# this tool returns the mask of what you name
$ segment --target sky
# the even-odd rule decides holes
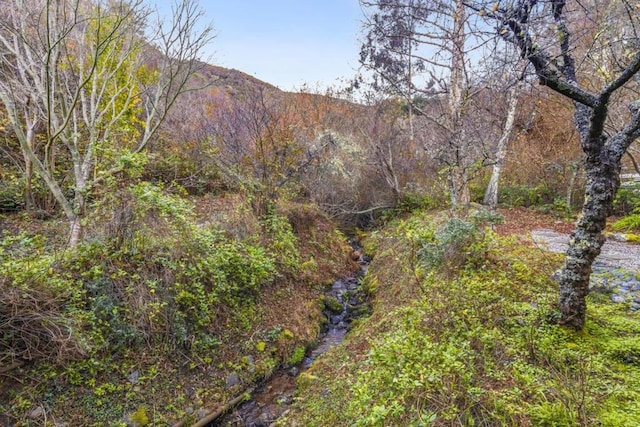
[[[288,91],[299,90],[304,83],[312,90],[341,85],[338,79],[348,79],[353,77],[358,66],[360,29],[362,13],[358,0],[200,0],[200,7],[204,10],[206,20],[212,22],[217,35],[205,56],[209,63],[228,68],[233,68]],[[171,2],[167,0],[154,0],[160,9],[169,9]]]

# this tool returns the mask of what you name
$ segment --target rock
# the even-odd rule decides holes
[[[294,378],[298,376],[300,372],[298,368],[297,367],[293,367],[287,372],[289,376],[294,377]]]
[[[137,383],[139,379],[139,375],[140,375],[138,370],[134,370],[127,378],[129,382],[133,385],[137,384]]]
[[[338,325],[343,321],[344,317],[343,315],[337,315],[333,316],[333,315],[329,317],[329,320],[330,324],[334,325]]]
[[[633,311],[637,311],[640,310],[640,303],[635,302],[631,305],[630,309]]]
[[[37,406],[37,407],[30,411],[28,415],[28,418],[33,419],[37,419],[42,418],[45,414],[45,409],[41,406]]]
[[[622,296],[617,294],[613,294],[610,298],[612,302],[617,303],[621,303],[625,302],[625,298]]]
[[[625,281],[620,284],[620,287],[626,291],[627,292],[628,292],[633,289],[634,283],[630,281]]]
[[[226,386],[227,388],[231,388],[239,384],[240,383],[240,379],[238,375],[236,373],[232,373],[227,379],[226,382]]]
[[[607,238],[615,241],[622,242],[627,242],[628,240],[628,238],[626,234],[622,233],[612,233],[608,235],[607,234]]]

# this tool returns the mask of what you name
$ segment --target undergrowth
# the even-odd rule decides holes
[[[298,361],[320,332],[321,288],[335,275],[351,268],[344,239],[329,226],[329,222],[317,209],[307,208],[304,218],[295,218],[300,230],[295,234],[287,210],[273,206],[263,218],[246,218],[248,209],[239,203],[225,208],[232,225],[196,217],[193,206],[184,197],[146,182],[125,189],[116,197],[95,207],[92,214],[107,226],[93,230],[77,248],[54,250],[48,239],[33,233],[0,236],[0,366],[15,380],[0,384],[0,422],[18,426],[45,425],[47,419],[74,421],[75,425],[124,425],[135,418],[146,419],[150,425],[165,425],[186,416],[185,408],[220,404],[244,387],[271,374],[278,365]],[[321,228],[311,243],[307,230]],[[228,385],[228,378],[237,378],[235,387]]]
[[[640,319],[624,305],[614,305],[594,295],[590,300],[587,325],[581,333],[566,329],[555,323],[557,286],[548,276],[560,265],[558,256],[535,251],[516,238],[501,238],[481,223],[457,219],[450,220],[415,215],[374,234],[367,246],[376,252],[364,283],[375,293],[373,316],[358,324],[343,346],[331,351],[313,365],[299,389],[297,405],[281,425],[306,426],[340,425],[373,426],[515,426],[634,426],[640,424]]]

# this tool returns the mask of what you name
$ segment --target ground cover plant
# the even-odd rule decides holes
[[[589,425],[630,426],[640,424],[638,346],[640,318],[624,304],[612,304],[607,297],[594,293],[589,298],[590,316],[583,332],[577,332],[557,324],[557,284],[548,278],[561,264],[561,257],[533,249],[522,235],[498,236],[486,222],[469,219],[452,219],[421,213],[396,221],[386,229],[373,233],[367,245],[375,257],[364,280],[373,296],[373,315],[365,320],[361,320],[343,346],[326,354],[301,378],[297,402],[289,416],[278,424],[299,426],[344,425],[378,426],[389,425],[431,426],[466,425],[508,426],[515,425],[567,426]]]
[[[0,390],[0,425],[37,426],[65,422],[74,425],[158,425],[199,419],[208,409],[224,404],[255,382],[268,377],[275,369],[299,357],[299,353],[314,342],[320,331],[322,312],[322,290],[332,279],[353,269],[345,239],[315,206],[289,203],[273,204],[263,218],[254,215],[249,202],[239,195],[199,198],[197,208],[184,194],[144,182],[123,189],[114,199],[95,208],[93,216],[106,216],[73,251],[57,245],[55,229],[64,223],[32,221],[28,227],[16,216],[2,218],[3,235],[0,241],[0,352],[3,380]],[[25,228],[22,233],[13,233],[17,227]]]

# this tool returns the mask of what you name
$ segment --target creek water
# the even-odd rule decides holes
[[[326,297],[339,302],[342,308],[339,312],[336,308],[325,308],[324,313],[327,319],[326,325],[315,347],[309,351],[301,364],[284,368],[278,371],[256,389],[250,400],[234,408],[227,414],[208,425],[212,427],[266,427],[271,425],[288,410],[292,402],[296,387],[298,375],[311,366],[315,359],[343,341],[353,318],[366,311],[366,301],[359,294],[360,279],[365,273],[370,260],[363,255],[361,249],[353,244],[355,253],[360,254],[359,258],[360,268],[355,275],[337,280],[332,285],[325,293]]]

